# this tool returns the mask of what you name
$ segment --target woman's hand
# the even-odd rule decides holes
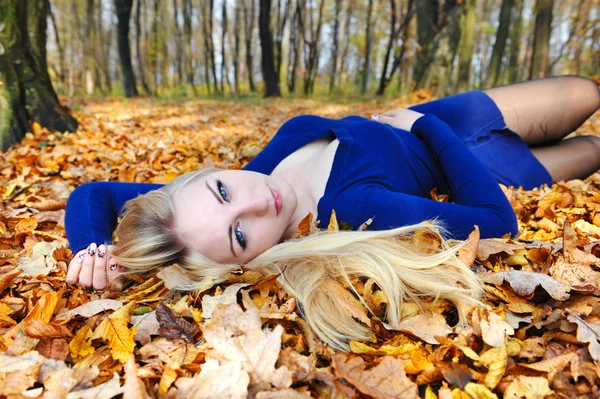
[[[380,115],[372,115],[371,119],[379,122],[388,124],[394,127],[405,130],[410,132],[414,122],[424,115],[424,114],[404,108],[399,108],[394,110],[388,111]]]
[[[107,246],[103,244],[98,246],[96,243],[92,243],[86,248],[77,252],[69,264],[66,278],[66,282],[73,284],[79,283],[83,288],[92,288],[96,291],[103,291],[107,288],[110,276],[116,272],[121,271],[121,267],[116,264],[116,260],[110,257],[110,252],[114,247],[111,245]]]

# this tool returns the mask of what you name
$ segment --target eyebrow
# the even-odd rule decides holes
[[[228,229],[228,234],[230,246],[230,249],[235,258],[237,256],[234,250],[232,236],[232,226],[230,225]],[[218,201],[223,205],[223,201],[220,197],[212,188],[208,183],[208,181],[204,181],[207,187],[216,199]]]

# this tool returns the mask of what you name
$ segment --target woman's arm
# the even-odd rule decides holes
[[[416,223],[430,219],[439,218],[457,238],[465,238],[476,223],[480,227],[482,237],[497,237],[507,233],[516,234],[518,226],[514,212],[498,184],[490,173],[453,132],[449,126],[433,115],[427,114],[417,119],[412,125],[411,132],[421,138],[430,149],[441,168],[449,185],[452,203],[443,203],[395,192],[379,187],[371,190],[366,198],[363,215],[367,215],[371,211],[377,219],[378,213],[382,223],[389,223],[390,226],[377,225],[376,228],[387,228]]]
[[[67,202],[65,218],[65,227],[71,250],[74,254],[92,243],[99,245],[111,242],[112,234],[117,222],[118,217],[127,201],[140,195],[164,186],[160,184],[126,183],[114,182],[90,182],[77,187],[71,194]]]

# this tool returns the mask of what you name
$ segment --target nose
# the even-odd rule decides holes
[[[250,214],[258,216],[262,216],[266,214],[268,210],[269,205],[269,201],[267,197],[260,195],[255,195],[242,202],[238,204],[240,216],[241,214],[247,215]]]

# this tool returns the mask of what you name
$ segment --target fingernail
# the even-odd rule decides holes
[[[104,257],[106,253],[106,249],[104,245],[100,245],[97,250],[97,254],[99,258],[104,258]]]
[[[117,265],[115,264],[111,264],[110,266],[110,270],[113,271],[115,271],[117,269]]]
[[[85,252],[80,253],[77,257],[76,262],[78,263],[82,263],[85,257]]]
[[[88,248],[88,252],[89,256],[94,256],[96,252],[97,246],[95,243],[92,243]]]
[[[378,119],[379,121],[379,115],[372,115],[371,117],[372,119],[377,121]]]

